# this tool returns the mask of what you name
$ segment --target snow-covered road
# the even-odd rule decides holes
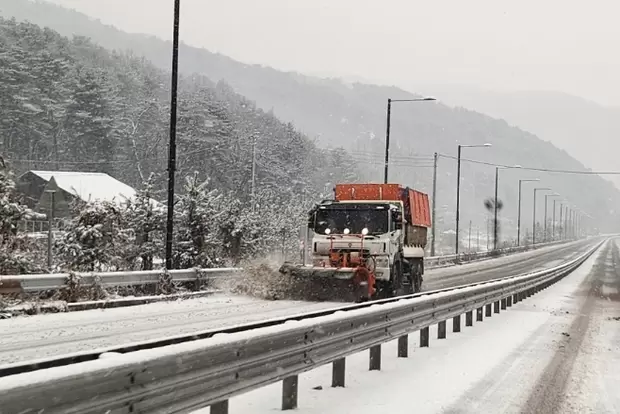
[[[294,301],[267,301],[237,296],[214,295],[210,297],[172,302],[166,302],[123,308],[19,317],[7,320],[0,320],[0,364],[4,364],[41,358],[164,337],[190,333],[207,329],[233,325],[342,306],[342,303],[313,303]],[[555,246],[472,264],[428,271],[425,277],[425,291],[524,273],[555,265],[571,258],[585,249],[586,243],[578,243],[565,246]]]
[[[610,241],[600,249],[577,270],[551,287],[501,313],[464,329],[461,333],[449,333],[446,340],[437,340],[437,330],[432,328],[430,348],[418,348],[418,335],[411,335],[409,359],[396,358],[396,343],[384,345],[382,370],[369,372],[367,351],[347,358],[346,388],[331,388],[331,365],[300,375],[298,414],[354,413],[359,414],[383,412],[392,414],[407,413],[499,413],[503,412],[552,413],[620,413],[620,394],[616,391],[620,380],[620,256],[617,241]],[[275,384],[232,399],[230,405],[230,414],[249,414],[272,413],[278,410],[281,399],[281,384]]]
[[[204,298],[166,302],[122,308],[41,315],[4,320],[0,320],[0,365],[20,361],[42,358],[85,350],[106,347],[163,337],[191,333],[208,329],[235,325],[341,306],[343,303],[312,303],[293,301],[267,301],[237,296],[214,295]]]

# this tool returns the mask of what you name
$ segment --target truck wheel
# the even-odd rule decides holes
[[[395,261],[392,267],[391,287],[392,293],[392,297],[402,296],[402,295],[406,294],[405,288],[403,283],[404,279],[403,270],[403,263],[399,260]]]

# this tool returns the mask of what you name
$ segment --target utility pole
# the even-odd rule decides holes
[[[560,227],[559,236],[560,240],[563,240],[564,238],[564,234],[563,236],[564,231],[563,220],[563,211],[564,207],[562,202],[560,205],[560,208],[559,225]]]
[[[479,225],[477,225],[477,238],[476,251],[477,253],[480,249],[480,232]]]
[[[553,204],[552,223],[552,232],[551,241],[555,241],[555,220],[556,204],[556,200],[553,200]]]
[[[436,221],[436,206],[437,184],[437,175],[438,153],[435,151],[434,156],[433,172],[432,195],[432,225],[431,229],[432,235],[431,234],[432,240],[430,256],[435,257],[436,237],[436,228],[437,224]]]
[[[461,170],[461,158],[462,146],[458,144],[457,157],[457,188],[456,211],[456,221],[455,225],[456,229],[455,233],[456,241],[455,249],[456,259],[457,263],[459,260],[459,232],[460,210],[460,192]]]
[[[252,165],[251,188],[251,193],[252,207],[251,212],[255,212],[256,201],[255,192],[255,188],[256,166],[256,150],[257,140],[255,136],[253,136],[253,142],[252,161]]]
[[[498,185],[499,171],[499,167],[496,166],[495,177],[495,183],[494,206],[494,241],[493,250],[497,250],[498,238],[498,202],[499,204],[498,195]]]
[[[472,222],[470,219],[469,223],[469,227],[468,242],[468,253],[471,254],[471,230]]]
[[[172,269],[172,253],[173,239],[174,217],[175,174],[176,166],[176,135],[177,113],[178,64],[179,35],[180,15],[180,0],[175,0],[174,7],[173,41],[172,62],[170,121],[168,173],[168,189],[167,212],[166,237],[166,246],[165,251],[166,269]]]
[[[391,119],[391,107],[392,99],[388,98],[387,109],[387,117],[386,132],[385,151],[384,174],[384,184],[388,184],[388,176],[389,154],[390,137]]]
[[[52,256],[53,234],[53,225],[55,205],[55,190],[48,190],[44,191],[49,195],[49,201],[48,226],[48,235],[47,258],[47,264],[48,270],[51,274],[53,270],[52,265]]]

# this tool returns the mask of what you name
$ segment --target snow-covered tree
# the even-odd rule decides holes
[[[210,180],[201,181],[197,172],[190,176],[186,177],[183,192],[178,198],[175,208],[175,226],[176,234],[173,258],[174,268],[206,267],[214,267],[221,261],[222,242],[219,236],[219,221],[228,207],[225,199],[221,193],[217,190],[209,188]]]
[[[85,202],[78,200],[72,204],[73,218],[66,228],[66,233],[64,237],[56,241],[56,255],[60,259],[62,268],[75,271],[109,271],[123,268],[124,261],[123,257],[127,257],[126,248],[131,245],[128,232],[125,225],[122,208],[113,202],[104,201]]]
[[[39,272],[43,270],[40,261],[36,259],[34,243],[24,234],[19,234],[19,221],[45,217],[33,212],[25,206],[20,204],[16,197],[15,190],[15,185],[10,172],[6,167],[0,156],[0,274],[17,274]]]
[[[152,173],[143,186],[137,193],[135,197],[126,201],[125,210],[125,218],[128,230],[129,228],[134,236],[134,241],[133,245],[129,246],[126,251],[128,255],[126,258],[130,268],[134,269],[137,265],[141,270],[153,270],[153,259],[157,257],[161,257],[163,252],[165,236],[164,232],[165,222],[165,207],[154,200],[156,193],[154,186],[155,177]]]

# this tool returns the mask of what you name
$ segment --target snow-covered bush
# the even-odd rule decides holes
[[[43,272],[43,262],[37,256],[37,250],[34,241],[19,232],[19,222],[25,220],[42,219],[46,217],[36,213],[18,202],[15,191],[15,185],[11,173],[4,164],[0,162],[0,274],[18,274],[38,272]]]
[[[85,202],[77,200],[72,203],[73,218],[67,226],[65,236],[55,242],[56,255],[64,269],[75,271],[111,271],[124,268],[126,249],[130,246],[129,233],[124,222],[123,211],[117,204],[106,201]]]

